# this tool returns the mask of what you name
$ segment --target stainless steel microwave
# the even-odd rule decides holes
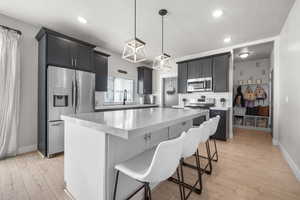
[[[190,79],[187,80],[187,92],[199,92],[208,91],[212,91],[212,77],[208,77],[204,78]]]

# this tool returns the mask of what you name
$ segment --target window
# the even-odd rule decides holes
[[[112,77],[108,77],[108,81],[107,92],[105,92],[105,103],[119,104],[123,102],[124,95],[124,91],[126,88],[127,92],[127,98],[126,102],[129,103],[133,103],[134,101],[134,80],[129,79]]]

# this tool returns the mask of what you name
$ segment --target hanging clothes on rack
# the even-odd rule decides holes
[[[238,106],[241,107],[245,107],[245,101],[244,96],[242,92],[242,87],[240,86],[238,86],[237,91],[237,93],[234,100],[233,105],[234,107]]]
[[[245,91],[244,93],[244,97],[246,101],[245,102],[246,107],[254,107],[255,105],[256,96],[254,92],[253,91],[250,86],[248,86]]]
[[[261,100],[262,102],[263,100],[263,105],[266,98],[267,98],[267,94],[264,89],[264,88],[259,85],[258,85],[255,90],[255,92],[254,92],[256,96],[256,100],[257,100],[259,104]]]

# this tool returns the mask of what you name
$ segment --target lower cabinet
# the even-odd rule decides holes
[[[215,117],[219,115],[220,117],[220,119],[216,133],[211,137],[220,140],[226,141],[229,137],[229,111],[227,110],[210,110],[210,118]]]
[[[191,127],[192,129],[193,123],[193,121],[191,120],[189,121],[184,122],[171,126],[170,128],[169,126],[169,131],[168,138],[171,139],[175,138],[180,136],[183,131],[188,131]]]
[[[166,128],[156,131],[150,133],[145,135],[144,138],[145,138],[146,146],[147,149],[150,149],[158,145],[160,142],[168,140],[168,128]]]

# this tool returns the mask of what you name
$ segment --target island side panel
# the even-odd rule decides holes
[[[65,136],[64,177],[67,191],[77,200],[101,200],[105,199],[105,182],[106,176],[105,172],[106,160],[106,153],[107,149],[106,140],[106,134],[102,132],[89,128],[81,126],[75,123],[65,121]]]
[[[116,172],[114,168],[115,165],[122,162],[127,160],[145,151],[146,149],[146,141],[144,136],[133,138],[127,140],[122,138],[111,135],[108,135],[108,143],[107,166],[106,170],[107,172],[107,182],[106,195],[107,193],[106,200],[113,200],[113,192],[115,181]],[[141,184],[134,180],[128,177],[121,173],[120,172],[119,181],[117,195],[117,200],[125,199],[128,195],[135,191]]]
[[[108,135],[107,174],[107,200],[112,200],[114,184],[115,184],[115,178],[116,172],[113,167],[117,164],[127,160],[149,149],[154,147],[160,143],[160,142],[180,136],[182,132],[187,130],[192,127],[192,120],[182,122],[172,126],[157,131],[146,133],[142,136],[135,137],[127,140],[116,136]],[[117,200],[125,199],[130,194],[136,190],[141,184],[134,180],[120,173],[119,180],[117,195]],[[143,194],[144,190],[143,190],[132,200],[140,200],[143,198]],[[158,183],[154,184],[150,186],[155,187]]]

